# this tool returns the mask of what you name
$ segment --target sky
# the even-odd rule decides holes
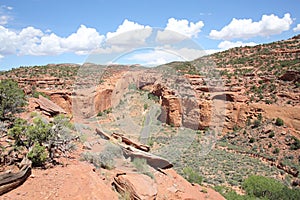
[[[22,66],[45,65],[51,63],[82,63],[86,62],[113,63],[132,63],[155,65],[176,60],[189,60],[197,58],[206,53],[211,53],[238,46],[251,46],[290,38],[300,33],[300,0],[230,0],[224,1],[218,0],[188,0],[184,1],[154,0],[87,0],[83,1],[59,0],[0,0],[0,71]]]

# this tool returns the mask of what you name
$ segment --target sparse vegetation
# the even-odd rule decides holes
[[[154,179],[154,177],[153,172],[152,174],[146,160],[141,158],[135,158],[132,162],[134,166],[137,170],[139,172],[148,176],[153,179]]]
[[[278,126],[283,126],[284,125],[284,121],[280,118],[276,118],[275,124]]]
[[[26,105],[25,95],[23,91],[18,86],[17,82],[7,79],[9,80],[0,80],[0,120],[4,120],[13,117],[16,112],[20,111],[21,108]]]
[[[188,181],[192,183],[196,183],[201,185],[203,178],[196,172],[190,167],[185,167],[184,169],[183,167],[183,172],[184,176]]]
[[[28,154],[28,158],[32,160],[33,164],[37,166],[41,166],[48,158],[51,162],[54,159],[53,154],[54,149],[58,149],[58,147],[63,147],[64,151],[70,151],[74,150],[74,146],[72,142],[74,136],[72,136],[71,131],[72,126],[69,121],[69,119],[61,115],[56,116],[53,121],[54,122],[49,123],[44,119],[40,117],[33,118],[33,123],[31,124],[24,120],[19,118],[15,119],[13,127],[8,130],[8,135],[14,139],[14,144],[16,148],[20,147],[24,147],[29,150]]]
[[[94,153],[86,152],[81,155],[81,157],[82,159],[91,163],[94,164],[95,167],[107,169],[111,169],[115,168],[115,159],[123,157],[122,156],[122,150],[116,145],[111,143],[107,143],[109,144],[106,144],[105,149],[99,153]]]

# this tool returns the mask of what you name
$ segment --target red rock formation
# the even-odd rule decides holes
[[[114,179],[113,184],[119,193],[126,195],[126,193],[130,195],[130,199],[137,200],[152,200],[156,199],[157,193],[157,186],[154,181],[154,180],[150,178],[150,177],[143,174],[133,173],[129,174],[117,174],[115,178]]]
[[[53,116],[59,114],[66,114],[66,111],[65,111],[59,106],[50,100],[40,95],[38,100],[37,98],[35,101],[38,105],[38,108],[43,111],[46,115]]]

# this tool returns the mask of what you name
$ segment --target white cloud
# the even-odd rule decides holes
[[[236,38],[240,38],[247,39],[258,36],[268,36],[272,35],[279,34],[290,29],[290,25],[291,25],[293,21],[289,13],[286,13],[283,18],[279,18],[279,17],[273,14],[269,15],[263,15],[260,21],[256,22],[253,22],[252,19],[237,19],[233,18],[233,19],[227,26],[223,27],[220,31],[214,30],[210,32],[209,36],[214,39],[219,39],[230,40]]]
[[[62,48],[66,49],[71,52],[84,53],[84,52],[88,53],[91,50],[100,47],[105,37],[104,36],[99,34],[96,29],[92,28],[87,28],[86,26],[82,25],[81,25],[77,32],[72,34],[68,37],[62,39],[61,44]]]
[[[107,45],[116,45],[128,47],[132,47],[145,44],[147,38],[151,35],[152,31],[152,27],[148,26],[141,25],[135,22],[130,21],[126,19],[125,19],[121,25],[119,26],[115,32],[109,32],[106,34],[107,42],[106,40]]]
[[[189,21],[185,19],[179,20],[172,18],[171,17],[168,21],[167,25],[163,31],[158,31],[156,41],[165,43],[166,44],[174,42],[177,42],[188,38],[197,37],[204,25],[203,21],[199,21],[195,23],[193,22],[189,22]]]
[[[0,25],[4,25],[7,24],[10,19],[10,17],[6,15],[2,15],[1,17],[0,15]]]
[[[6,6],[6,9],[9,10],[13,10],[13,7],[9,6]]]
[[[92,50],[100,47],[105,37],[101,35],[93,28],[88,28],[82,24],[76,32],[65,38],[64,37],[60,37],[52,33],[50,35],[40,30],[33,27],[27,27],[23,29],[19,32],[11,30],[0,25],[0,41],[1,45],[0,50],[0,55],[4,56],[9,54],[28,55],[55,55],[68,52],[71,52],[79,54],[87,54]]]
[[[218,49],[219,48],[223,50],[226,50],[230,48],[238,47],[249,46],[253,46],[257,45],[256,43],[252,42],[245,43],[241,41],[234,42],[228,41],[223,41],[218,45]]]
[[[177,32],[190,38],[193,37],[197,37],[199,32],[200,32],[204,25],[205,24],[201,21],[195,22],[197,23],[189,22],[189,21],[185,19],[179,20],[172,18],[170,18],[165,29],[166,30],[170,30],[176,32]]]
[[[300,30],[300,24],[296,24],[298,25],[292,30],[295,32],[299,32]]]
[[[119,24],[119,26],[115,32],[108,32],[107,34],[107,38],[109,39],[118,35],[124,33],[131,31],[143,29],[149,28],[150,30],[151,28],[152,27],[148,26],[141,25],[135,22],[130,21],[127,19],[126,18],[120,26]]]

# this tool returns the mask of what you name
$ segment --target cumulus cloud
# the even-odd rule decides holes
[[[130,21],[126,18],[120,26],[119,26],[115,32],[109,32],[106,34],[107,42],[106,40],[107,45],[111,45],[130,46],[135,46],[145,44],[146,39],[150,36],[152,32],[152,27],[148,26],[141,25],[135,22]]]
[[[218,45],[218,49],[219,48],[223,50],[226,50],[230,48],[238,47],[249,46],[253,46],[257,45],[256,43],[252,42],[245,43],[241,41],[234,42],[228,41],[223,41]]]
[[[92,50],[100,47],[105,37],[101,35],[93,28],[88,28],[82,24],[76,32],[65,38],[57,36],[53,33],[49,34],[45,33],[39,29],[32,27],[27,27],[23,29],[19,32],[11,30],[0,25],[0,41],[1,45],[0,50],[0,55],[4,56],[9,54],[28,55],[55,55],[68,52],[71,52],[79,54],[87,54]]]
[[[194,22],[190,22],[186,19],[178,20],[174,18],[170,18],[164,30],[162,31],[158,31],[156,40],[159,42],[163,42],[168,43],[175,42],[183,40],[187,38],[197,37],[204,25],[203,21],[199,21],[195,23]]]
[[[146,39],[151,35],[153,29],[149,26],[145,26],[125,19],[115,32],[109,32],[105,35],[101,35],[96,29],[87,27],[85,25],[81,25],[75,32],[66,37],[61,37],[49,30],[44,31],[31,27],[27,27],[19,31],[13,30],[0,25],[0,56],[2,57],[9,54],[26,55],[33,55],[37,56],[46,55],[56,55],[69,52],[84,55],[91,53],[93,50],[98,49],[104,53],[120,52],[145,44]],[[105,48],[101,47],[105,46]]]
[[[253,37],[260,36],[268,36],[272,35],[279,34],[290,29],[290,25],[291,25],[293,21],[289,13],[286,13],[283,18],[279,18],[279,17],[273,14],[269,15],[263,15],[260,21],[254,23],[252,19],[237,19],[233,18],[231,22],[227,26],[223,27],[220,31],[212,30],[209,35],[213,39],[217,39],[230,40],[236,38],[248,39]]]
[[[165,29],[167,30],[171,30],[172,31],[177,32],[190,38],[193,37],[197,37],[198,33],[200,32],[204,25],[205,24],[201,21],[195,22],[197,23],[189,22],[189,21],[185,19],[179,20],[172,18],[170,18]]]
[[[96,29],[92,28],[87,28],[86,26],[82,25],[81,25],[77,32],[72,34],[68,37],[62,39],[61,44],[62,48],[66,49],[71,52],[75,52],[81,54],[85,54],[89,52],[91,50],[100,47],[105,38],[105,36],[99,34]]]
[[[296,24],[298,25],[292,30],[295,32],[300,32],[300,24]]]

